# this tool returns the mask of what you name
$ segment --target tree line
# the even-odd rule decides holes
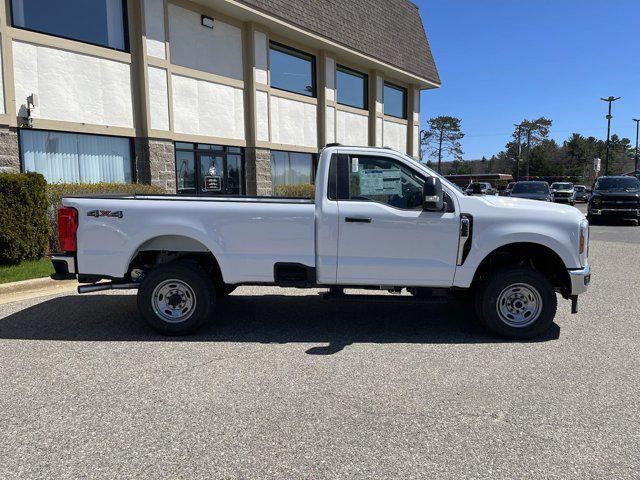
[[[459,117],[441,116],[429,119],[427,129],[421,134],[421,161],[444,174],[508,173],[518,178],[535,177],[539,178],[564,177],[578,181],[587,181],[594,178],[593,162],[595,158],[602,158],[602,169],[600,174],[604,174],[604,164],[606,153],[606,141],[591,136],[586,137],[578,133],[573,133],[560,144],[548,136],[552,125],[552,120],[544,117],[532,120],[524,119],[514,130],[504,149],[491,157],[477,160],[464,160],[462,147],[460,142],[464,136]],[[610,141],[609,174],[619,174],[632,171],[634,166],[634,149],[630,139],[613,134]]]

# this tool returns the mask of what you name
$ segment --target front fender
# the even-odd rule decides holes
[[[467,289],[471,284],[478,268],[486,257],[499,248],[516,243],[528,243],[540,245],[548,248],[557,254],[567,268],[580,268],[580,260],[576,248],[578,231],[573,232],[565,228],[560,229],[552,225],[536,224],[534,232],[531,224],[523,221],[482,228],[474,229],[471,249],[463,265],[457,267],[454,279],[454,286]]]

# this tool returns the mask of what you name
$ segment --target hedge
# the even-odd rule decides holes
[[[284,184],[276,187],[275,192],[275,196],[280,197],[310,198],[315,198],[315,185],[311,184],[299,184],[295,185],[289,184]]]
[[[57,232],[57,211],[61,204],[62,197],[76,195],[122,194],[161,194],[167,192],[162,188],[157,186],[142,184],[97,183],[93,184],[71,183],[69,184],[48,184],[46,187],[46,194],[49,206],[48,211],[51,228],[51,234],[49,240],[49,245],[52,252],[59,251]]]
[[[14,265],[26,260],[38,260],[48,253],[50,229],[47,213],[46,181],[42,175],[35,173],[0,173],[0,264],[9,265]]]

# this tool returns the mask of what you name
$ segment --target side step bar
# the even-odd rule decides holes
[[[138,289],[140,285],[139,283],[118,283],[106,282],[104,283],[99,283],[95,284],[85,285],[78,286],[77,290],[79,294],[89,293],[101,291],[112,290],[123,290]]]

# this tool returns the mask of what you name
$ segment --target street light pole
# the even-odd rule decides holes
[[[608,121],[607,134],[606,148],[605,167],[605,176],[607,176],[608,172],[610,152],[610,133],[612,114],[611,115],[612,109],[612,102],[619,100],[622,97],[615,97],[611,96],[607,98],[601,98],[602,101],[608,102],[608,114],[606,117]]]
[[[518,148],[516,159],[516,169],[515,182],[519,181],[519,166],[521,154],[521,130],[522,124],[515,124],[513,125],[517,128]]]
[[[634,122],[636,122],[636,141],[635,154],[634,171],[634,175],[638,176],[638,172],[639,152],[639,146],[638,146],[640,127],[640,119],[633,119]]]

